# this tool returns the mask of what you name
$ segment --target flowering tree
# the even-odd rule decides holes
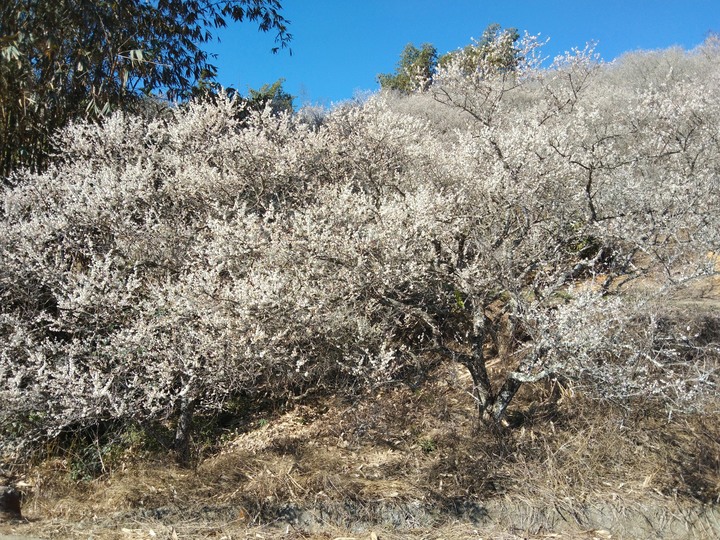
[[[703,407],[716,388],[718,353],[713,314],[702,321],[670,317],[662,301],[678,288],[716,272],[710,254],[718,252],[718,99],[710,89],[719,82],[716,51],[680,55],[673,60],[687,74],[645,87],[617,74],[625,67],[601,64],[590,49],[570,53],[545,70],[536,62],[537,39],[526,37],[512,73],[489,62],[469,73],[461,52],[443,66],[424,95],[381,96],[327,113],[320,124],[266,110],[238,114],[239,102],[228,99],[193,103],[149,122],[118,113],[100,126],[73,124],[58,136],[63,159],[43,175],[22,174],[14,188],[5,190],[0,241],[0,378],[2,441],[6,449],[107,419],[123,421],[173,420],[179,458],[186,461],[193,413],[220,411],[234,395],[358,387],[402,379],[409,369],[442,360],[458,361],[469,369],[481,419],[499,425],[520,385],[550,377],[564,377],[598,397],[659,399],[676,407]],[[437,111],[428,111],[427,92],[435,96]]]
[[[256,114],[255,123],[238,134],[234,102],[226,101],[216,106],[197,104],[177,112],[171,127],[161,118],[147,124],[138,118],[115,115],[101,128],[84,124],[69,127],[60,138],[65,163],[41,176],[30,178],[6,195],[4,218],[9,225],[2,239],[3,327],[2,378],[17,406],[28,414],[41,408],[41,427],[52,432],[105,418],[161,418],[199,406],[216,410],[230,394],[258,376],[253,355],[245,362],[246,350],[207,299],[211,292],[203,288],[209,269],[200,262],[213,220],[247,206],[249,232],[275,196],[292,196],[286,185],[293,168],[290,155],[279,156],[283,138],[290,135],[282,120]],[[212,137],[218,144],[208,148],[202,141]]]
[[[472,122],[461,143],[479,158],[470,175],[484,179],[481,196],[466,212],[487,218],[442,242],[459,290],[472,302],[462,301],[473,327],[466,332],[470,353],[461,357],[473,376],[481,414],[500,420],[507,404],[521,384],[554,374],[583,374],[586,378],[613,379],[601,392],[614,393],[638,384],[657,393],[657,380],[627,381],[621,375],[646,370],[645,361],[662,371],[665,361],[677,367],[673,354],[664,355],[655,341],[642,341],[628,326],[650,324],[655,306],[632,297],[610,294],[640,276],[653,275],[661,291],[707,272],[705,253],[717,249],[717,227],[710,224],[716,203],[717,156],[702,142],[713,138],[711,125],[718,111],[708,87],[696,78],[632,93],[604,85],[603,76],[614,67],[601,65],[589,47],[558,58],[548,71],[538,68],[538,40],[527,35],[522,42],[521,61],[513,73],[487,62],[468,75],[461,56],[441,71],[434,89],[437,101],[464,111]],[[509,334],[520,341],[506,349],[508,364],[517,366],[495,392],[486,372],[484,349],[489,334],[499,336],[498,322],[516,327]],[[685,386],[687,381],[708,382],[709,375],[696,379],[693,366],[685,377],[673,373],[669,386]],[[607,378],[603,371],[620,359],[625,367]],[[587,279],[598,280],[598,291],[579,286]],[[492,315],[493,303],[501,303],[503,316]],[[713,338],[708,350],[716,352]],[[716,70],[707,80],[712,86]]]

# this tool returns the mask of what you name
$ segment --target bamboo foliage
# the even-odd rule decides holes
[[[216,71],[202,45],[212,39],[211,29],[225,26],[228,20],[256,22],[263,31],[276,31],[277,47],[287,46],[290,36],[278,1],[225,0],[218,2],[207,0],[159,0],[148,2],[137,0],[118,2],[87,0],[7,0],[0,9],[0,126],[0,174],[5,178],[20,166],[42,171],[51,150],[50,140],[53,133],[73,119],[98,119],[117,109],[132,110],[143,97],[159,91],[168,99],[187,98],[197,81],[212,79]]]

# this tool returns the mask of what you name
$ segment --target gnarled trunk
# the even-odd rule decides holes
[[[482,421],[488,424],[498,425],[502,422],[509,404],[521,386],[522,381],[514,377],[514,373],[510,373],[498,391],[494,391],[486,368],[483,348],[488,331],[487,327],[488,319],[485,315],[484,309],[474,309],[470,354],[460,360],[469,369],[473,382],[473,394],[477,401],[479,416]]]
[[[174,448],[177,464],[184,467],[190,463],[190,448],[192,425],[192,418],[196,402],[196,400],[183,396],[180,401],[179,405],[178,418],[175,433]]]

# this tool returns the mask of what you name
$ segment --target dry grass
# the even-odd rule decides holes
[[[627,519],[631,510],[638,515],[670,516],[682,509],[717,503],[720,496],[720,424],[718,414],[668,418],[665,412],[639,406],[630,410],[590,401],[556,385],[530,385],[518,395],[511,417],[515,428],[498,434],[478,424],[464,368],[445,364],[421,388],[388,387],[354,404],[335,398],[281,412],[262,426],[239,435],[192,471],[178,469],[166,462],[133,464],[91,483],[70,484],[62,463],[49,461],[26,476],[28,497],[24,509],[30,523],[0,526],[0,533],[19,532],[50,538],[205,538],[369,538],[372,531],[379,538],[464,538],[542,538],[561,530],[563,538],[603,538],[598,528],[588,527],[591,512],[603,512],[609,521]],[[563,525],[559,516],[575,516]]]

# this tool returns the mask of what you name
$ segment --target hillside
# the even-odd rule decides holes
[[[592,402],[561,388],[545,385],[541,402],[520,400],[511,418],[516,429],[499,435],[477,423],[472,398],[467,394],[468,374],[461,369],[444,366],[415,388],[387,387],[353,403],[335,397],[277,412],[263,411],[242,420],[225,444],[189,471],[162,460],[142,458],[131,448],[110,473],[90,482],[68,482],[70,461],[55,459],[32,469],[24,480],[28,497],[23,510],[30,523],[0,525],[0,534],[23,534],[46,538],[248,538],[370,538],[371,532],[384,539],[417,538],[711,538],[717,535],[720,437],[717,414],[669,419],[660,411],[628,411]]]
[[[718,258],[720,251],[720,114],[718,44],[712,39],[696,50],[638,53],[605,65],[588,46],[542,65],[539,41],[531,36],[520,41],[510,64],[496,61],[510,43],[500,35],[479,51],[469,47],[451,56],[416,92],[386,92],[315,115],[251,109],[233,96],[216,96],[137,116],[117,112],[101,124],[75,123],[56,135],[56,162],[43,173],[18,172],[3,189],[0,242],[0,460],[3,475],[25,492],[25,522],[0,525],[0,533],[59,538],[414,537],[443,538],[709,538],[717,536],[720,484]]]

